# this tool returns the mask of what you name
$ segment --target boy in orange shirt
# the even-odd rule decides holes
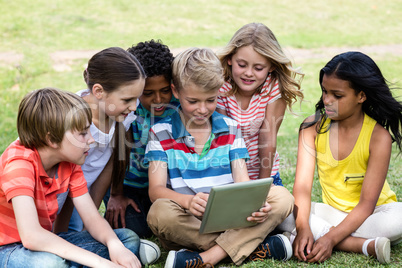
[[[140,243],[138,236],[130,230],[124,229],[113,230],[98,212],[87,190],[86,183],[80,165],[84,163],[90,144],[95,142],[89,131],[92,116],[90,108],[78,95],[50,88],[45,88],[28,93],[20,103],[17,122],[19,138],[8,147],[1,156],[0,163],[0,267],[76,267],[81,265],[93,267],[142,267],[137,257]],[[83,220],[88,231],[56,234],[51,231],[58,212],[57,196],[67,192]]]

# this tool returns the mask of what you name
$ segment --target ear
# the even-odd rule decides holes
[[[175,98],[178,99],[179,99],[179,94],[176,88],[172,82],[171,86],[172,92]]]
[[[46,136],[46,142],[48,146],[54,149],[58,149],[59,148],[59,144],[55,143],[56,142],[51,141],[50,136],[50,132],[48,132]]]
[[[269,68],[269,73],[272,73],[276,68],[276,66],[272,65],[271,66],[270,70]]]
[[[227,61],[228,65],[231,66],[232,64],[232,57],[229,57]]]
[[[358,93],[359,99],[358,103],[362,103],[367,99],[366,94],[362,91],[361,91]]]
[[[97,99],[101,99],[104,95],[106,93],[103,88],[100,84],[97,83],[93,85],[92,89],[92,93]]]

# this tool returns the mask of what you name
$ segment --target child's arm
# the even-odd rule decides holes
[[[102,171],[99,175],[98,177],[93,183],[90,188],[90,194],[96,207],[99,208],[103,198],[106,193],[107,189],[110,187],[112,179],[113,163],[113,155],[114,157],[113,153],[112,155]]]
[[[58,214],[56,219],[53,225],[53,232],[57,234],[57,233],[64,232],[68,232],[69,223],[70,221],[74,206],[70,197],[67,196],[67,197],[59,214]]]
[[[74,205],[81,217],[86,228],[93,238],[105,245],[108,249],[111,261],[115,263],[119,264],[125,267],[141,267],[141,263],[135,255],[135,254],[128,250],[118,238],[108,223],[99,213],[89,194],[85,194],[78,197],[73,198]]]
[[[310,256],[308,256],[308,261],[311,262],[323,261],[329,258],[331,255],[333,247],[340,243],[353,232],[360,227],[363,223],[373,212],[384,184],[388,169],[392,147],[392,140],[389,132],[378,124],[376,124],[371,137],[369,149],[370,154],[367,168],[363,182],[359,202],[356,206],[340,224],[333,228],[325,235],[316,241]]]
[[[299,132],[298,144],[298,148],[295,180],[293,188],[293,194],[295,198],[294,214],[296,221],[296,225],[297,235],[293,243],[294,251],[294,255],[300,260],[306,261],[306,257],[304,253],[305,248],[308,253],[311,251],[314,241],[313,235],[309,225],[309,221],[311,202],[311,192],[313,183],[316,159],[315,160],[316,152],[315,144],[316,130],[315,124],[311,127],[304,129]],[[310,117],[304,121],[307,122],[311,120],[315,117]]]
[[[112,177],[113,165],[113,155],[112,155],[101,174],[91,187],[90,192],[92,198],[93,198],[95,204],[98,209],[103,198],[106,193],[108,187],[110,186],[110,196],[105,215],[106,219],[113,228],[119,228],[118,223],[119,217],[121,221],[122,228],[126,228],[125,219],[125,212],[128,205],[131,205],[137,212],[141,212],[140,211],[136,203],[131,199],[124,196],[123,189],[123,184],[124,180],[121,180],[119,184],[113,183]]]
[[[141,212],[138,206],[133,199],[129,198],[124,195],[123,184],[123,179],[120,184],[117,185],[112,183],[110,190],[110,197],[107,205],[107,209],[105,215],[106,219],[113,228],[118,228],[118,221],[120,218],[122,228],[126,228],[125,217],[125,213],[128,206],[131,205],[138,213]]]
[[[282,123],[285,112],[286,107],[286,103],[281,97],[279,99],[267,105],[265,115],[264,121],[260,129],[258,144],[259,148],[259,157],[261,161],[260,166],[260,170],[259,177],[262,178],[270,177],[275,158],[277,139],[277,134]]]
[[[52,253],[66,259],[91,267],[121,267],[93,253],[78,247],[70,243],[53,233],[45,229],[40,225],[36,208],[34,201],[31,196],[17,196],[11,199],[19,233],[23,246],[28,249],[34,251],[42,251]]]
[[[203,193],[198,193],[195,195],[191,195],[181,194],[174,191],[166,187],[168,173],[167,172],[167,163],[162,161],[151,161],[149,164],[149,192],[150,200],[153,202],[160,198],[166,198],[174,201],[180,205],[184,208],[190,210],[191,213],[196,216],[202,216],[205,210],[205,209],[209,194]]]

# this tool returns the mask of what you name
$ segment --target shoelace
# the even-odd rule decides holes
[[[186,268],[214,268],[214,266],[212,264],[208,263],[203,263],[201,259],[199,258],[194,258],[196,259],[186,260]]]
[[[262,245],[259,246],[256,251],[255,251],[251,254],[250,254],[249,258],[251,261],[264,260],[266,257],[268,251],[268,256],[272,255],[271,254],[268,242],[267,244],[266,242],[265,247]]]

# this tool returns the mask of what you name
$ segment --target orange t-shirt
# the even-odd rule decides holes
[[[18,231],[12,204],[12,198],[23,195],[32,197],[36,205],[39,221],[42,227],[52,232],[52,226],[58,211],[58,207],[57,196],[64,193],[72,197],[80,196],[88,192],[83,173],[80,166],[72,163],[64,162],[59,163],[58,169],[55,178],[49,178],[42,165],[41,159],[36,149],[29,149],[21,145],[18,140],[8,147],[1,156],[0,161],[0,246],[21,241]]]

